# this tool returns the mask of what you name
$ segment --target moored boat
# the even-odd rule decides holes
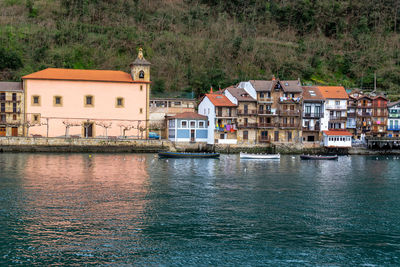
[[[326,155],[301,155],[300,158],[304,160],[334,160],[338,159],[338,156],[336,155],[330,155],[332,156]]]
[[[195,153],[177,152],[159,152],[158,155],[161,158],[219,158],[220,154],[218,153]]]
[[[243,159],[280,159],[280,154],[252,154],[240,152],[240,158]]]

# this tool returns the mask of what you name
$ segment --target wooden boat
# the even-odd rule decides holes
[[[159,152],[158,155],[161,158],[219,158],[220,154],[218,153],[195,153],[177,152]]]
[[[252,154],[240,152],[240,158],[243,159],[280,159],[280,154]]]
[[[330,155],[301,155],[300,158],[304,160],[334,160],[338,159],[338,156],[336,155],[328,156]]]

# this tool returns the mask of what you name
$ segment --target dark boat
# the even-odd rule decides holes
[[[325,155],[301,155],[300,158],[304,160],[334,160],[338,159],[338,156],[336,155],[331,156]]]
[[[159,152],[158,155],[161,158],[219,158],[220,154],[218,153],[194,153],[176,152]]]

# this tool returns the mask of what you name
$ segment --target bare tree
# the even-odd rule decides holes
[[[112,124],[112,122],[100,121],[99,122],[95,122],[95,124],[99,126],[104,128],[105,130],[105,135],[107,139],[108,136],[108,128],[110,128]]]
[[[65,124],[66,129],[65,133],[65,137],[68,137],[69,135],[69,128],[74,126],[78,126],[82,125],[80,123],[66,120],[64,121],[63,122],[64,126]]]
[[[122,123],[117,125],[121,128],[123,138],[127,137],[126,136],[126,131],[127,131],[131,129],[135,127],[133,125],[125,124]]]

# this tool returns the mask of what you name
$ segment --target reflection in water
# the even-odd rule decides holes
[[[282,156],[281,160],[240,160],[239,155],[222,155],[220,159],[159,159],[150,154],[0,154],[0,265],[20,264],[107,265],[210,265],[214,266],[271,265],[399,265],[400,229],[398,222],[400,215],[400,161],[393,158],[341,157],[336,161],[301,161],[298,156]]]

